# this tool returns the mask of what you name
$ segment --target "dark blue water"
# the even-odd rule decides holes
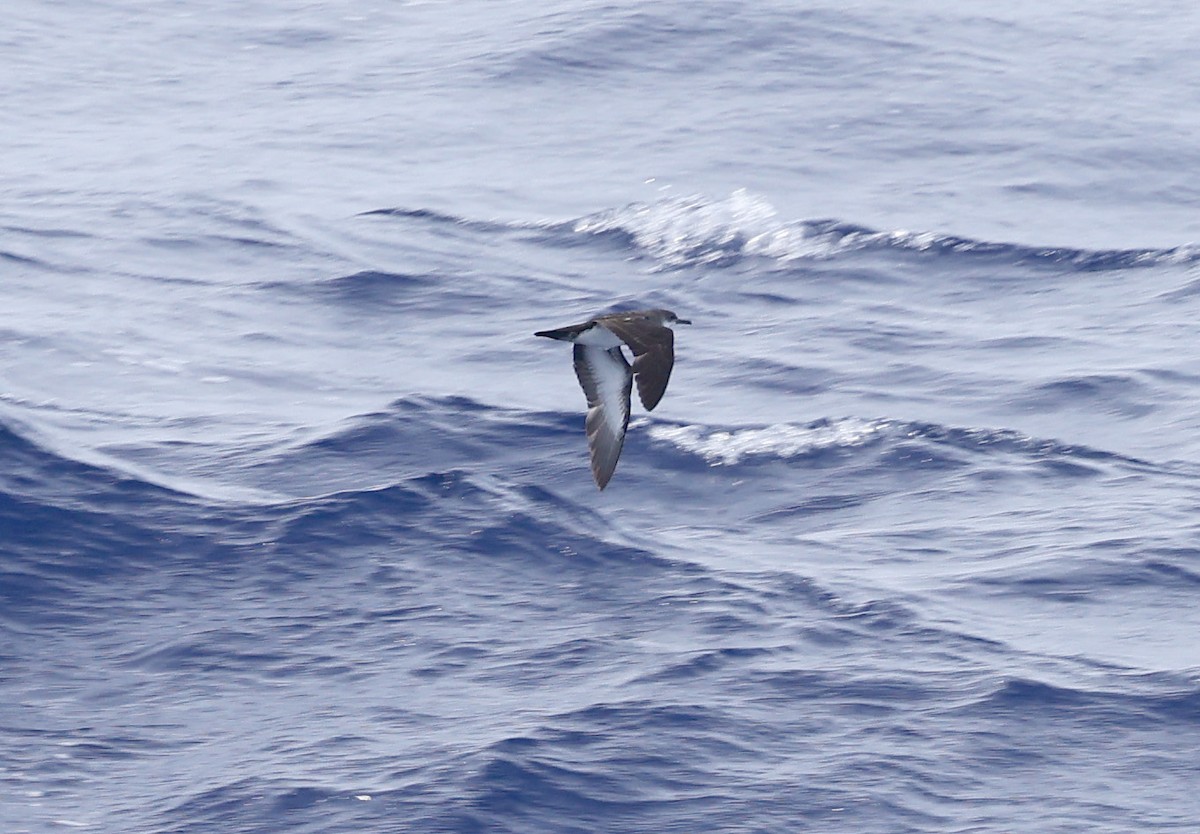
[[[1200,233],[1196,13],[1161,3],[900,6],[700,3],[234,4],[25,4],[5,21],[0,173],[0,829],[7,832],[922,832],[1194,831],[1200,823],[1200,358]],[[614,481],[600,494],[588,473],[581,395],[565,347],[531,335],[608,310],[663,306],[696,323],[679,331],[672,386],[652,416],[637,406]]]

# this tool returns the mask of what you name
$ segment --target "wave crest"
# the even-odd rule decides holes
[[[554,246],[577,246],[590,239],[617,240],[620,245],[654,262],[660,270],[705,266],[731,266],[747,259],[760,259],[786,266],[798,261],[827,259],[854,252],[895,251],[922,256],[961,256],[990,259],[1002,264],[1048,267],[1086,272],[1200,263],[1200,244],[1188,244],[1162,249],[1116,249],[1098,250],[977,240],[944,233],[904,229],[880,230],[833,218],[783,221],[767,199],[739,188],[722,200],[696,195],[633,203],[566,220],[510,221],[473,219],[427,209],[395,207],[364,211],[361,216],[383,216],[441,227],[456,227],[470,234],[532,237],[537,243]]]
[[[854,418],[826,420],[807,425],[779,424],[764,427],[726,430],[711,430],[695,425],[680,426],[656,425],[648,429],[651,439],[672,443],[685,451],[700,455],[713,465],[735,465],[746,457],[765,456],[780,458],[792,458],[838,448],[863,446],[877,438],[890,424],[886,421],[871,421]]]
[[[1042,247],[983,241],[926,231],[895,230],[881,231],[833,219],[782,221],[768,201],[741,188],[722,201],[697,196],[669,198],[650,203],[637,203],[592,214],[576,220],[571,229],[579,234],[628,236],[630,244],[666,268],[732,264],[744,258],[762,258],[783,263],[804,259],[822,259],[857,250],[893,249],[922,254],[958,254],[995,258],[1006,263],[1073,267],[1077,272],[1146,267],[1167,264],[1188,264],[1200,261],[1200,246],[1191,244],[1165,249],[1090,250],[1065,247]]]
[[[1005,454],[1028,463],[1053,464],[1065,472],[1090,473],[1096,464],[1111,463],[1142,469],[1154,466],[1150,462],[1098,449],[1030,436],[1010,429],[965,428],[887,419],[825,419],[806,424],[785,423],[745,428],[715,428],[698,425],[653,424],[648,429],[649,437],[705,459],[712,466],[734,466],[751,459],[785,460],[863,448],[879,443],[886,454],[898,455],[898,460],[919,459],[930,465],[940,461],[948,465],[961,465],[966,459]]]

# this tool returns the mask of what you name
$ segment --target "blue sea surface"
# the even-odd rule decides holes
[[[956,3],[512,2],[27,2],[9,8],[0,38],[0,287],[0,832],[293,832],[1192,832],[1200,830],[1200,167],[1200,10],[1171,3]],[[566,347],[532,335],[610,310],[667,307],[695,324],[678,328],[672,384],[653,415],[636,403],[621,463],[603,493],[589,475],[581,395]]]

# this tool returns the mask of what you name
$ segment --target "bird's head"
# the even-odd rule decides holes
[[[667,310],[660,310],[663,320],[663,324],[683,324],[690,325],[693,323],[689,320],[679,318],[674,312]]]

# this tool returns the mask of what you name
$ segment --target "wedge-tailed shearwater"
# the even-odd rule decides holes
[[[589,406],[585,423],[593,477],[599,489],[603,490],[613,474],[621,452],[630,415],[630,396],[632,381],[636,378],[639,396],[646,410],[653,410],[664,395],[674,363],[673,332],[666,324],[692,324],[668,310],[655,309],[600,315],[581,324],[538,332],[534,335],[573,343],[575,371]],[[621,344],[628,345],[634,356],[634,363],[630,365],[621,349]]]

